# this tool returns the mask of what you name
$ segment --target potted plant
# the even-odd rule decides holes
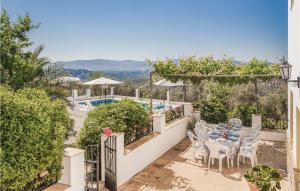
[[[247,171],[244,176],[248,183],[249,189],[251,191],[274,191],[279,190],[281,189],[280,182],[282,178],[277,170],[266,165],[257,165],[252,168],[248,170]]]

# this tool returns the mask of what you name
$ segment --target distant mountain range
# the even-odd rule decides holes
[[[147,71],[102,71],[105,77],[108,77],[112,79],[124,81],[122,80],[131,80],[144,79],[148,79],[150,70],[145,70]],[[96,71],[92,71],[83,69],[64,69],[64,71],[70,74],[75,77],[79,77],[80,79],[84,81],[89,79],[91,74]]]
[[[89,79],[90,74],[94,71],[101,71],[105,76],[113,78],[119,80],[123,80],[142,79],[149,78],[149,73],[151,69],[149,65],[146,61],[126,60],[117,61],[119,60],[100,59],[95,59],[93,60],[86,60],[64,61],[59,61],[55,64],[62,65],[65,71],[73,75],[73,76],[81,78],[83,80]],[[243,62],[234,60],[234,64],[240,64]],[[178,65],[178,58],[173,61]]]
[[[126,60],[119,60],[99,59],[95,59],[93,60],[84,60],[64,61],[60,61],[56,62],[57,64],[62,65],[66,69],[82,69],[92,71],[146,71],[152,69],[146,61]],[[234,60],[235,65],[236,64],[240,64],[243,62]],[[179,63],[177,59],[174,59],[175,63]]]
[[[65,61],[60,61],[55,63],[60,64],[62,64],[65,69],[83,69],[91,71],[143,71],[150,70],[151,67],[145,62],[147,61],[124,60],[120,61],[116,60],[100,59],[95,59],[93,60],[85,60]]]

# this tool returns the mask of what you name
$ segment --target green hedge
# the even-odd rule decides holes
[[[42,185],[52,181],[60,177],[62,165],[61,167],[63,151],[63,142],[67,131],[69,131],[72,123],[69,117],[65,104],[61,101],[52,101],[48,95],[44,91],[35,89],[27,89],[16,91],[9,90],[8,88],[0,86],[0,100],[1,104],[0,127],[1,144],[0,157],[1,181],[1,190],[5,191],[18,190],[34,190]]]
[[[149,116],[146,110],[139,104],[133,101],[128,100],[124,100],[119,102],[108,105],[102,105],[98,106],[88,114],[88,116],[84,123],[84,127],[80,131],[77,140],[78,145],[82,148],[84,148],[89,145],[99,144],[100,137],[102,133],[102,129],[107,127],[111,128],[113,132],[125,132],[125,142],[130,142],[130,140],[134,139],[141,136],[141,132],[145,132],[149,130],[150,124]]]
[[[252,118],[252,114],[255,114],[256,112],[256,107],[252,105],[248,104],[240,104],[242,105],[237,105],[232,112],[229,112],[229,117],[232,118],[237,118],[241,119],[244,126],[251,126]]]
[[[198,102],[194,103],[194,105],[196,108],[200,110],[201,116],[202,119],[209,123],[215,123],[226,122],[228,119],[227,113],[227,109],[224,105],[224,104],[214,99],[212,100],[201,100]]]

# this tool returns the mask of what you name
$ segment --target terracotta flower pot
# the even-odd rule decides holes
[[[252,183],[247,181],[248,185],[250,191],[259,191],[259,189],[256,185]]]

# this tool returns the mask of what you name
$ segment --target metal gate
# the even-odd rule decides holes
[[[101,172],[100,153],[100,145],[90,145],[86,147],[85,158],[85,190],[88,191],[99,191],[99,182],[101,178],[100,175],[101,175],[100,170]]]
[[[117,190],[116,173],[117,168],[116,163],[116,136],[109,136],[105,142],[105,187],[109,189],[111,191],[115,191]]]

